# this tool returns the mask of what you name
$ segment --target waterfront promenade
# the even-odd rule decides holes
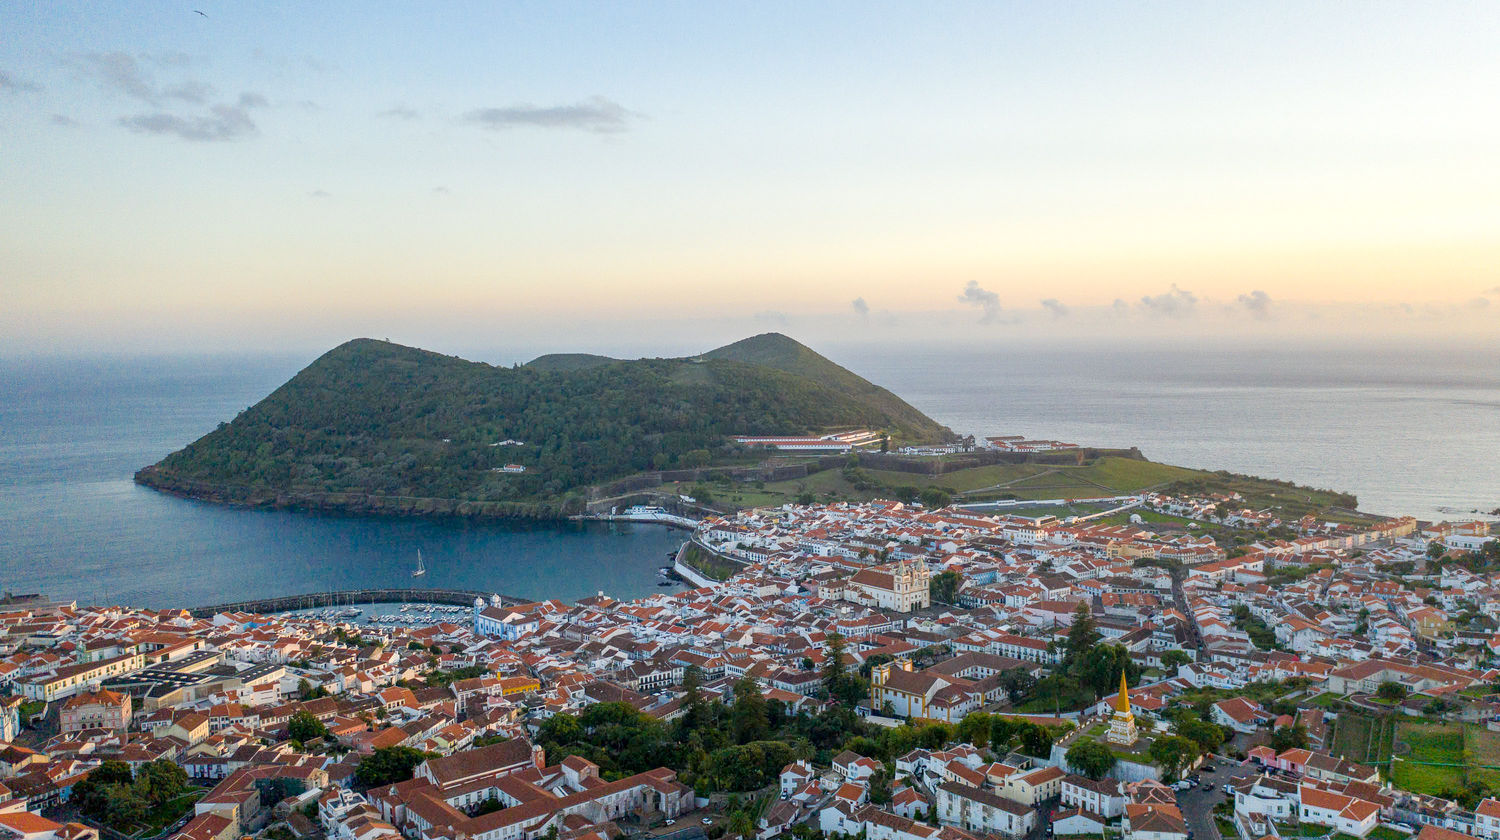
[[[260,599],[192,608],[189,612],[196,617],[209,617],[215,614],[228,612],[271,613],[369,603],[427,603],[472,606],[476,598],[489,599],[493,593],[467,590],[413,588],[392,588],[388,589],[360,589],[327,591]],[[528,603],[532,600],[506,595],[499,595],[506,606]]]

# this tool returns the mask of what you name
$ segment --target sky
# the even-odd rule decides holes
[[[523,339],[528,346],[599,351],[712,342],[775,329],[800,337],[988,339],[1423,335],[1494,339],[1500,307],[1500,3],[1096,3],[729,3],[50,2],[0,3],[0,353],[321,349],[361,334],[444,349]]]

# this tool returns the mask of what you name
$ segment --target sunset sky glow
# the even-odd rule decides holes
[[[1371,328],[1493,336],[1500,306],[1500,3],[620,3],[192,3],[14,3],[0,5],[0,351],[320,347],[360,334],[432,346],[471,346],[499,332],[569,348],[652,329],[734,337],[763,329],[950,334],[1286,334]]]

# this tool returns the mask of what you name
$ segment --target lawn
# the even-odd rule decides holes
[[[1341,712],[1336,720],[1329,750],[1331,754],[1343,756],[1353,761],[1364,763],[1367,760],[1372,731],[1376,721],[1371,716],[1350,712]]]
[[[185,814],[192,808],[194,803],[206,793],[206,789],[195,789],[162,803],[149,811],[145,821],[145,828],[137,833],[138,836],[153,836]]]
[[[1397,786],[1416,793],[1440,795],[1445,791],[1453,792],[1461,789],[1464,779],[1464,734],[1460,724],[1436,724],[1404,721],[1397,727],[1396,742],[1409,745],[1410,749],[1391,762],[1391,780]],[[1435,764],[1451,764],[1460,766],[1437,766],[1413,762],[1431,762]]]
[[[1482,782],[1492,789],[1500,789],[1500,770],[1491,768],[1500,767],[1500,733],[1492,732],[1482,725],[1468,723],[1464,728],[1464,750],[1472,765],[1490,765],[1490,767],[1473,766],[1469,769],[1470,780]]]
[[[1343,700],[1343,696],[1332,692],[1323,692],[1305,702],[1305,705],[1326,709],[1333,708]]]
[[[1386,826],[1376,826],[1367,836],[1367,840],[1409,840],[1411,835],[1400,832]]]

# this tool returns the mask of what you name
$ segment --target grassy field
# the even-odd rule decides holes
[[[1086,465],[1073,467],[1038,464],[1001,464],[962,470],[938,476],[881,470],[865,470],[866,476],[886,488],[909,487],[919,488],[936,487],[962,494],[970,501],[1012,496],[1019,499],[1077,498],[1119,495],[1188,478],[1207,474],[1174,466],[1120,457],[1102,457]],[[804,478],[766,484],[762,493],[790,500],[806,490],[821,499],[831,495],[841,499],[869,499],[883,494],[877,489],[857,490],[845,479],[842,470],[826,470]]]
[[[1187,492],[1218,492],[1233,490],[1245,495],[1251,507],[1274,507],[1296,515],[1354,502],[1350,496],[1262,479],[1208,472],[1124,457],[1104,456],[1079,466],[1033,463],[988,465],[935,476],[886,470],[860,469],[868,486],[854,487],[842,469],[823,470],[802,478],[762,484],[710,485],[716,502],[738,507],[774,506],[794,501],[805,492],[819,502],[892,498],[897,488],[939,488],[958,496],[960,501],[1072,499],[1122,495],[1152,488],[1173,488]],[[1188,525],[1190,520],[1140,510],[1143,521]],[[662,489],[692,495],[695,484],[667,484]],[[1097,512],[1091,509],[1077,510],[1064,509],[1047,513],[1066,515]],[[1117,518],[1120,524],[1129,520],[1127,513]]]
[[[1392,716],[1377,716],[1349,711],[1341,711],[1337,719],[1329,749],[1331,754],[1344,756],[1352,761],[1377,767],[1383,771],[1391,754],[1397,723]]]
[[[1193,492],[1204,492],[1232,490],[1245,497],[1247,506],[1254,509],[1277,508],[1291,516],[1300,516],[1309,513],[1317,513],[1327,518],[1339,518],[1324,511],[1330,507],[1355,507],[1356,497],[1346,493],[1295,486],[1290,483],[1226,473],[1208,473],[1206,478],[1190,478],[1178,489]],[[1362,517],[1350,517],[1356,521],[1362,521]]]
[[[1460,724],[1437,724],[1403,720],[1397,728],[1396,741],[1409,745],[1410,750],[1403,752],[1391,766],[1391,779],[1396,786],[1418,793],[1441,795],[1444,791],[1455,792],[1463,786],[1465,772],[1464,733]],[[1426,765],[1413,763],[1418,761],[1460,765],[1451,767]]]
[[[1479,766],[1484,764],[1500,768],[1500,733],[1490,731],[1482,725],[1470,724],[1464,726],[1464,754],[1474,766],[1469,770],[1470,779],[1483,783],[1492,789],[1500,789],[1500,770]]]
[[[1374,722],[1373,718],[1365,715],[1348,712],[1341,712],[1335,724],[1329,747],[1330,754],[1342,756],[1355,761],[1363,761],[1368,751],[1368,746]]]
[[[1317,707],[1326,709],[1331,708],[1338,704],[1343,698],[1343,696],[1332,692],[1324,692],[1308,700],[1306,704]]]

